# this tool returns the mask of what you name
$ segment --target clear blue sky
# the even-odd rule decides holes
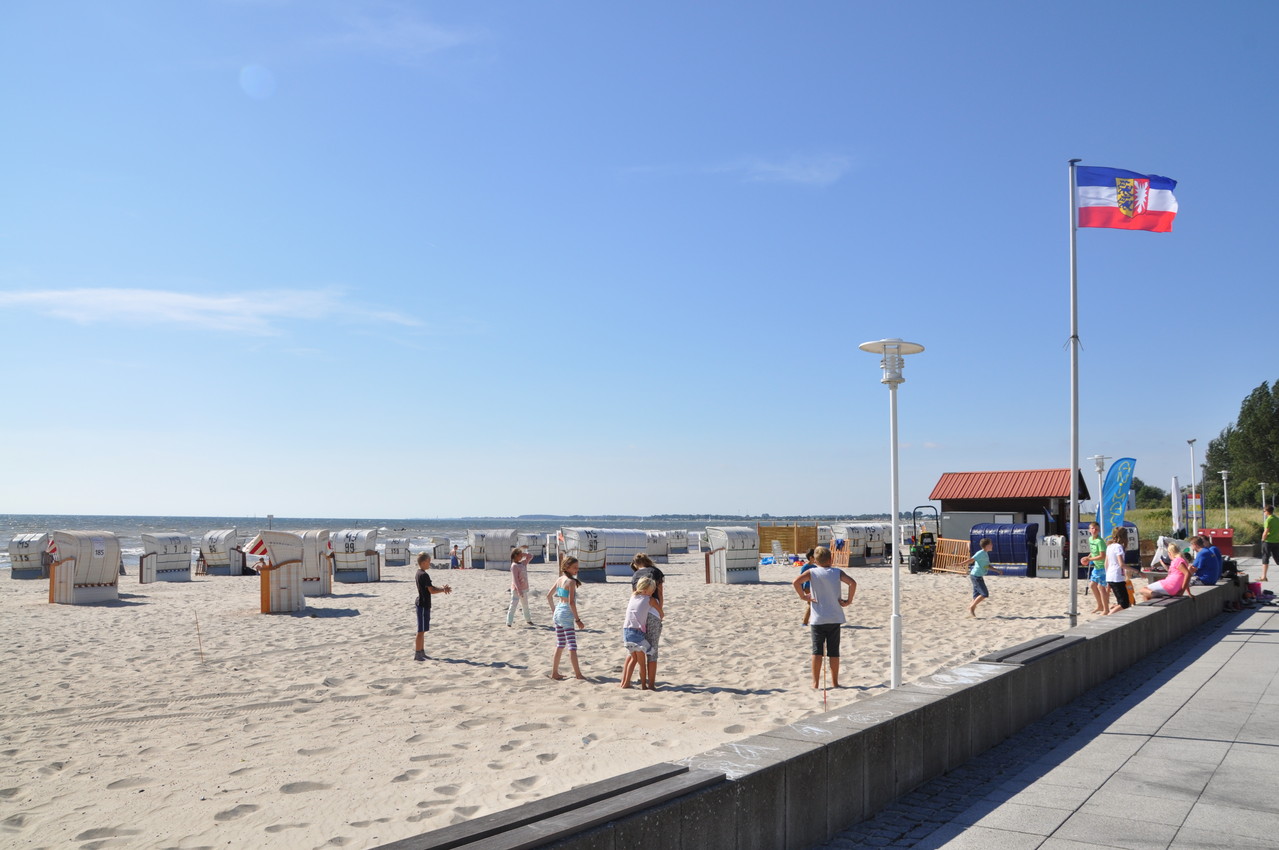
[[[858,512],[888,510],[888,392],[861,341],[897,336],[928,346],[908,361],[900,399],[903,508],[922,503],[943,471],[1062,467],[1069,463],[1067,159],[1176,178],[1181,211],[1172,234],[1081,230],[1082,455],[1135,456],[1138,476],[1161,487],[1190,470],[1187,438],[1198,438],[1198,458],[1256,384],[1279,377],[1272,241],[1279,224],[1274,197],[1279,4],[1263,3],[645,2],[35,2],[0,7],[3,197],[0,207],[0,351],[8,378],[0,512],[419,517],[517,513]]]

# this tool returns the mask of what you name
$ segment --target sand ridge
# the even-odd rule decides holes
[[[547,680],[554,639],[544,595],[554,578],[554,566],[530,565],[534,626],[505,626],[507,572],[432,570],[435,584],[452,584],[453,595],[436,595],[426,662],[413,662],[413,567],[387,568],[380,584],[336,584],[333,596],[309,598],[306,612],[261,616],[256,577],[199,577],[193,582],[138,585],[136,574],[122,578],[120,602],[91,606],[49,605],[46,582],[0,580],[0,639],[7,648],[0,665],[0,836],[8,847],[53,847],[81,841],[83,847],[372,846],[512,806],[630,769],[677,759],[823,710],[823,694],[809,687],[807,629],[800,624],[803,608],[790,585],[794,568],[765,565],[759,585],[705,585],[700,554],[671,558],[657,693],[618,688],[624,654],[619,633],[630,586],[622,578],[581,587],[580,661],[588,682]],[[992,596],[977,619],[967,619],[968,581],[961,576],[902,574],[905,680],[1067,626],[1069,582],[989,577]],[[860,585],[843,635],[842,688],[825,694],[831,708],[884,690],[889,674],[890,570],[870,567],[850,570]]]

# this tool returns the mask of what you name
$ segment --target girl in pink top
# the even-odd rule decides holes
[[[1171,561],[1167,577],[1160,581],[1151,583],[1146,587],[1140,589],[1144,602],[1156,597],[1175,597],[1187,592],[1190,574],[1190,568],[1187,562],[1181,555],[1181,549],[1177,544],[1171,543],[1166,547]]]
[[[517,606],[522,604],[525,622],[533,626],[528,601],[528,579],[527,566],[532,556],[528,551],[522,548],[518,548],[512,551],[510,568],[511,580],[511,596],[507,614],[506,623],[508,627],[512,626]]]

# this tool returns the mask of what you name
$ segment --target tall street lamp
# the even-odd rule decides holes
[[[1196,498],[1195,485],[1195,464],[1194,445],[1197,439],[1188,439],[1187,442],[1190,447],[1191,465],[1191,499],[1190,508],[1191,532],[1192,536],[1197,534],[1198,530],[1196,524],[1197,516],[1195,512],[1195,502]]]
[[[1224,515],[1224,527],[1229,529],[1228,483],[1227,485],[1229,470],[1221,470],[1220,473],[1223,483],[1223,501],[1225,514]]]
[[[882,383],[888,384],[890,392],[890,457],[891,483],[890,487],[892,548],[891,582],[892,590],[892,612],[890,622],[891,648],[891,689],[901,686],[902,669],[900,577],[901,551],[899,528],[899,478],[897,400],[897,387],[905,381],[902,372],[904,356],[924,351],[923,345],[894,338],[862,343],[859,348],[864,351],[881,355]]]
[[[1104,538],[1106,534],[1104,519],[1102,502],[1103,476],[1105,468],[1105,461],[1111,458],[1101,455],[1090,456],[1089,459],[1094,461],[1098,484],[1095,496],[1097,505],[1097,520],[1099,527],[1099,533]]]
[[[1263,511],[1266,505],[1266,494],[1265,489],[1268,483],[1264,482],[1260,482],[1261,494]]]

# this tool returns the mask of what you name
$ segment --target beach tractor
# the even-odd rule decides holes
[[[937,546],[933,533],[925,531],[920,533],[910,548],[909,561],[909,569],[911,573],[932,572]]]
[[[939,517],[936,508],[930,505],[915,507],[912,512],[912,524],[913,532],[910,543],[909,556],[909,569],[912,574],[932,571],[937,548],[935,533],[925,530],[921,530],[921,511],[932,511],[934,527],[939,528]]]

